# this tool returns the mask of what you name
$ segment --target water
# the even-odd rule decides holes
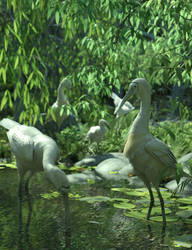
[[[178,248],[174,247],[173,243],[177,236],[184,234],[190,234],[192,226],[185,224],[181,221],[172,223],[168,223],[164,240],[162,233],[162,223],[152,223],[150,227],[141,220],[128,217],[124,215],[124,209],[113,208],[113,202],[97,202],[89,203],[78,200],[78,197],[95,196],[122,197],[122,194],[111,191],[110,186],[103,185],[102,183],[90,185],[81,185],[72,186],[69,198],[53,193],[53,197],[49,197],[50,193],[56,189],[44,178],[43,174],[39,174],[32,178],[30,185],[30,196],[23,195],[23,202],[18,198],[17,191],[18,179],[16,170],[6,169],[0,171],[0,250],[16,249],[21,250],[33,249],[36,250],[53,250],[68,249],[89,250],[142,249],[188,249],[183,247]]]

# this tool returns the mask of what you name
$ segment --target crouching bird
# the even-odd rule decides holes
[[[23,180],[25,175],[28,171],[30,172],[25,185],[26,189],[28,190],[29,181],[32,175],[37,172],[44,171],[47,177],[55,186],[59,191],[64,192],[68,192],[69,188],[69,183],[67,177],[63,171],[56,166],[56,162],[59,158],[59,150],[57,145],[55,141],[51,138],[47,136],[42,133],[37,129],[35,127],[22,125],[10,119],[6,118],[0,121],[0,125],[8,130],[7,134],[11,149],[16,158],[17,169],[19,176],[19,192],[21,192]]]
[[[85,137],[84,141],[89,141],[90,145],[91,144],[95,142],[97,143],[97,151],[98,149],[98,144],[101,142],[107,131],[106,128],[110,128],[109,125],[106,120],[102,119],[100,120],[99,121],[99,125],[95,126],[92,126],[87,133]]]
[[[142,179],[146,186],[149,192],[150,196],[150,203],[147,215],[147,220],[151,219],[150,218],[152,208],[154,205],[154,198],[152,190],[152,186],[154,186],[157,192],[161,207],[163,222],[165,226],[166,220],[164,205],[164,201],[159,189],[159,185],[164,176],[175,176],[177,171],[176,164],[176,158],[170,150],[168,146],[160,140],[152,136],[152,135],[149,131],[150,107],[151,99],[151,91],[150,86],[146,80],[141,78],[137,79],[133,80],[129,87],[128,91],[117,108],[115,112],[116,114],[123,105],[133,94],[137,94],[141,100],[140,106],[140,110],[131,127],[128,134],[128,138],[124,148],[123,154],[128,157],[130,161],[133,166],[136,176],[137,175]]]

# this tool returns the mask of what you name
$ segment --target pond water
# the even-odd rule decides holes
[[[138,196],[130,196],[111,189],[112,184],[96,183],[98,184],[75,185],[71,187],[71,191],[68,198],[57,193],[54,188],[45,178],[42,173],[33,177],[30,183],[30,195],[23,194],[22,202],[18,197],[17,192],[18,182],[17,171],[10,169],[2,169],[0,173],[0,250],[14,249],[23,250],[29,249],[40,250],[51,250],[70,249],[91,250],[138,249],[186,249],[190,247],[189,240],[185,240],[187,248],[183,247],[176,248],[175,241],[180,236],[191,235],[192,225],[186,223],[179,219],[173,222],[168,222],[165,235],[162,232],[162,222],[154,222],[148,225],[145,220],[128,217],[125,214],[126,209],[114,207],[118,200],[129,199],[132,204],[137,203]],[[113,187],[126,187],[125,183],[113,184]],[[147,208],[149,200],[144,201]],[[94,197],[92,199],[85,197]]]

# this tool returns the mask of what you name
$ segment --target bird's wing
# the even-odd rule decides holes
[[[133,111],[134,107],[130,102],[126,101],[124,105],[123,104],[122,109],[124,107],[125,108],[126,106],[126,109],[131,111],[132,109]]]
[[[145,144],[145,150],[155,158],[162,162],[165,166],[172,166],[174,167],[177,162],[175,157],[167,145],[158,139],[153,137],[152,138],[149,142]]]
[[[111,96],[114,102],[114,105],[117,106],[118,106],[121,101],[121,98],[113,92],[112,91],[112,95]]]
[[[34,144],[33,139],[29,136],[25,134],[22,133],[19,126],[17,126],[8,131],[7,134],[8,138],[11,148],[12,151],[16,157],[17,158],[22,160],[23,161],[31,161],[33,160]]]

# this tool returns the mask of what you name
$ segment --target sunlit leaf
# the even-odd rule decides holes
[[[114,203],[113,206],[117,208],[124,209],[129,209],[127,210],[135,208],[135,205],[130,203],[125,202],[122,202],[118,203]]]
[[[111,199],[109,197],[103,196],[91,196],[89,197],[85,197],[78,199],[81,201],[85,201],[89,203],[104,202],[108,201]]]
[[[175,240],[174,239],[173,244],[175,247],[182,248],[180,247],[188,248],[192,248],[192,235],[190,234],[184,234],[180,236],[177,236]]]

